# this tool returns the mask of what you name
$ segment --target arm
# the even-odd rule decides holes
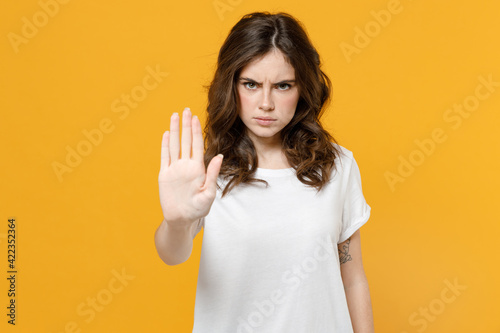
[[[188,226],[183,225],[179,226],[172,224],[170,224],[164,219],[155,232],[155,244],[158,254],[162,260],[164,262],[168,265],[176,265],[185,262],[190,256],[192,251],[196,228],[198,223],[192,223]]]
[[[352,324],[355,333],[374,333],[374,327],[372,309],[368,283],[364,270],[362,262],[360,235],[360,230],[357,230],[351,237],[342,243],[338,244],[339,258],[342,278]]]
[[[180,130],[179,125],[179,115],[175,112],[171,117],[170,131],[165,131],[162,138],[160,171],[158,177],[160,202],[164,218],[161,224],[157,229],[154,236],[156,249],[161,259],[168,265],[175,265],[185,262],[191,255],[194,238],[201,218],[207,215],[216,196],[217,178],[222,162],[222,155],[213,157],[205,172],[204,157],[204,146],[200,122],[197,117],[192,117],[190,109],[186,108],[183,113],[182,126],[182,139],[179,143]]]

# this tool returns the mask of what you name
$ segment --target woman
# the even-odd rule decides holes
[[[232,29],[219,52],[218,66],[208,92],[208,113],[204,143],[199,119],[186,108],[182,118],[182,136],[179,143],[180,118],[177,113],[172,114],[170,128],[163,136],[159,181],[160,199],[164,219],[155,234],[155,243],[160,258],[169,265],[181,264],[190,257],[194,238],[204,226],[203,241],[196,297],[193,332],[374,332],[369,288],[362,264],[359,228],[368,221],[371,209],[362,194],[360,173],[352,152],[337,144],[333,137],[321,126],[319,119],[330,97],[330,80],[320,69],[319,56],[299,22],[287,13],[255,12],[244,16]]]

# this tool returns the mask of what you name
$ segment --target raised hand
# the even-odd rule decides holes
[[[221,167],[223,157],[220,153],[211,160],[205,173],[204,156],[204,146],[201,125],[197,116],[192,117],[190,109],[186,108],[183,112],[182,125],[182,141],[179,145],[179,116],[176,112],[171,116],[170,131],[166,131],[163,135],[161,149],[161,165],[158,179],[159,185],[160,202],[163,212],[164,218],[171,226],[187,227],[196,222],[201,218],[207,215],[215,198],[217,178]]]

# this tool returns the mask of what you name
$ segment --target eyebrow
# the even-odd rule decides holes
[[[262,85],[262,82],[258,82],[250,78],[246,77],[241,77],[240,76],[239,81],[247,81],[259,84],[260,85]],[[296,82],[294,79],[292,80],[283,80],[279,82],[274,83],[271,85],[277,85],[285,83],[289,83]]]

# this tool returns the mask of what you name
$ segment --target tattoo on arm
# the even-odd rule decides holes
[[[339,258],[340,264],[342,264],[348,261],[351,261],[352,259],[349,253],[349,247],[350,239],[349,237],[342,246],[342,249],[339,248],[338,250],[339,254]]]

